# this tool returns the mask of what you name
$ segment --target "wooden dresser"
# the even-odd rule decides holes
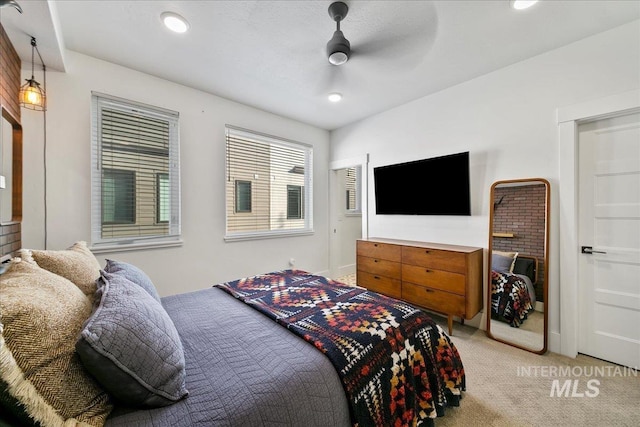
[[[473,318],[483,307],[482,289],[483,265],[483,248],[376,238],[357,241],[357,284],[363,287],[447,315],[449,334],[452,334],[453,316],[461,317],[462,321]]]

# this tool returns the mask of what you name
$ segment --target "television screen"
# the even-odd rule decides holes
[[[424,215],[471,215],[469,176],[469,152],[461,153],[374,168],[375,201],[377,214]]]

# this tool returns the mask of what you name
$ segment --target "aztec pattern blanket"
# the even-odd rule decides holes
[[[422,311],[401,301],[359,288],[351,287],[324,277],[314,275],[298,270],[286,270],[215,285],[276,321],[315,346],[331,360],[340,376],[350,405],[353,424],[357,426],[390,426],[433,425],[433,418],[444,415],[445,406],[458,406],[461,390],[465,390],[465,374],[457,349],[438,325]]]
[[[491,305],[491,312],[492,318],[498,319],[508,323],[513,327],[519,327],[527,318],[529,311],[533,310],[533,306],[527,285],[524,280],[514,274],[503,273],[492,270],[491,275],[492,296]]]

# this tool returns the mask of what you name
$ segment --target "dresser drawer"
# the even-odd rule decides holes
[[[357,269],[365,271],[376,275],[380,275],[392,278],[401,278],[401,265],[399,262],[389,261],[384,259],[372,258],[361,256],[357,256]]]
[[[416,247],[408,247],[406,246],[402,248],[402,263],[407,264],[465,274],[466,272],[466,257],[463,253]]]
[[[395,298],[401,298],[401,282],[400,280],[361,271],[357,271],[357,283],[358,285],[373,291]]]
[[[461,295],[465,295],[465,275],[442,270],[411,265],[406,264],[402,264],[402,280],[434,289],[442,290]]]
[[[413,284],[406,282],[402,282],[402,299],[417,305],[439,312],[457,316],[464,317],[465,311],[465,298],[462,296]]]
[[[398,245],[381,243],[368,241],[357,241],[357,255],[367,257],[387,260],[396,262],[400,262],[402,258],[402,247]]]

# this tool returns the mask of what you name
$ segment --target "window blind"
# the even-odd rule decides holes
[[[346,169],[345,179],[346,195],[346,211],[354,211],[358,210],[357,198],[357,171],[355,167],[351,167]]]
[[[145,240],[178,238],[180,234],[180,206],[178,113],[147,106],[115,98],[94,94],[92,98],[93,107],[92,128],[92,245],[133,243]]]
[[[226,237],[240,236],[254,237],[312,230],[312,146],[228,126],[226,132]],[[242,191],[238,191],[238,183],[243,183]],[[238,209],[239,205],[245,209]]]

